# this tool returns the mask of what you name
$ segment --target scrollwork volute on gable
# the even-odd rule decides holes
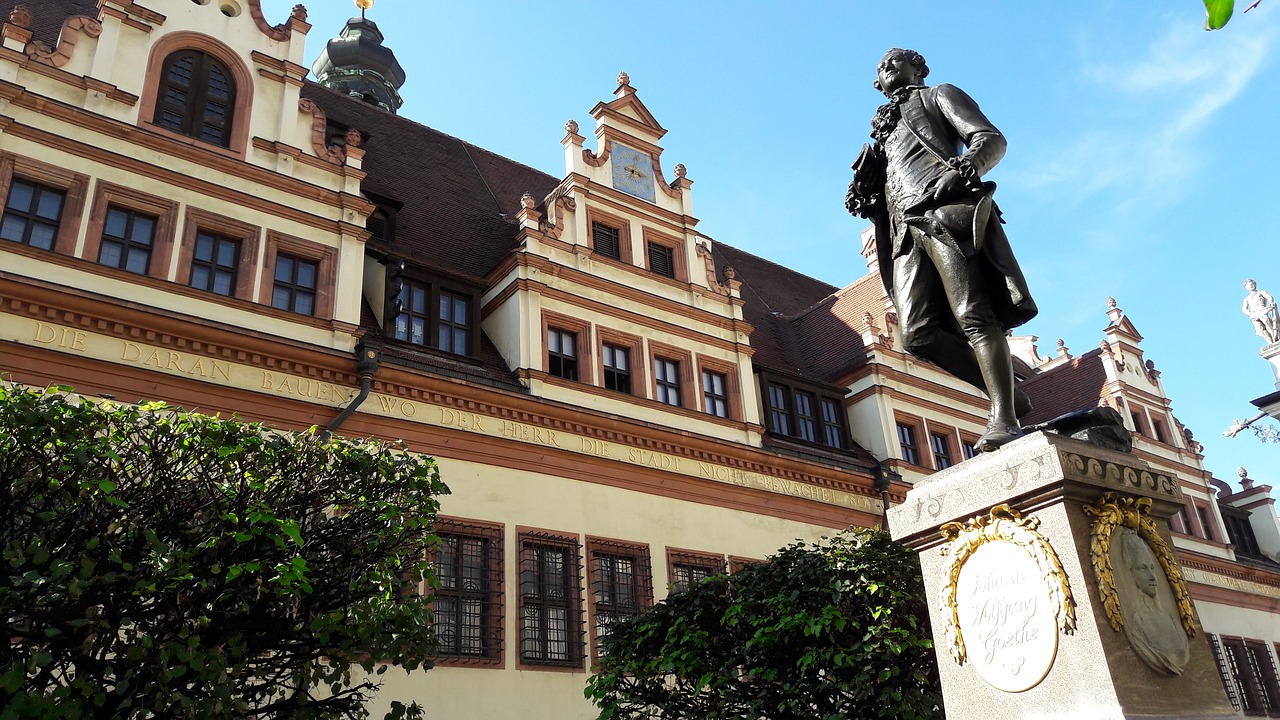
[[[309,98],[304,98],[299,101],[298,107],[301,112],[310,114],[312,118],[312,147],[316,155],[323,159],[340,165],[346,162],[346,153],[343,147],[336,145],[327,145],[327,115]],[[352,129],[348,133],[354,132],[359,140],[359,132]],[[359,147],[359,141],[354,146]]]
[[[56,67],[63,67],[71,58],[76,44],[82,34],[91,38],[98,38],[103,30],[102,26],[96,19],[86,16],[71,16],[64,21],[60,32],[57,47],[53,48],[38,40],[31,41],[24,52],[36,62]]]

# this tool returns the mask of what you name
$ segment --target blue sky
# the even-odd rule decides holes
[[[407,72],[402,115],[560,177],[564,174],[561,140],[565,120],[576,119],[590,137],[590,107],[610,97],[621,69],[667,131],[663,167],[686,164],[701,232],[841,287],[866,273],[857,238],[865,224],[848,216],[842,205],[851,162],[867,136],[869,119],[882,98],[871,86],[875,64],[889,46],[912,47],[929,59],[931,84],[949,82],[968,91],[1009,140],[1009,153],[992,174],[1007,230],[1042,313],[1019,332],[1039,336],[1041,354],[1050,355],[1060,337],[1076,355],[1099,344],[1111,295],[1144,336],[1145,357],[1155,362],[1177,415],[1206,447],[1206,465],[1218,477],[1234,484],[1238,465],[1259,482],[1280,486],[1280,446],[1260,444],[1248,431],[1230,440],[1220,435],[1232,420],[1257,413],[1249,401],[1276,389],[1251,326],[1239,310],[1246,276],[1280,296],[1280,229],[1273,220],[1280,175],[1280,11],[1269,1],[1214,33],[1202,31],[1203,5],[1196,0],[1048,3],[1013,0],[981,3],[733,0],[643,4],[605,1],[557,7],[525,2],[450,3],[418,0],[381,0],[369,11]],[[307,64],[357,10],[349,0],[311,0]],[[268,22],[283,22],[293,0],[261,0]]]

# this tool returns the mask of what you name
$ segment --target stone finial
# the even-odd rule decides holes
[[[532,194],[526,191],[521,197],[521,204],[524,209],[531,210],[536,206],[536,200]]]
[[[305,6],[301,4],[297,4],[293,6],[291,13],[291,17],[305,23],[308,17],[308,12]]]
[[[1153,360],[1148,359],[1145,363],[1145,367],[1149,373],[1155,372],[1156,368]]]
[[[1116,309],[1117,307],[1117,301],[1112,297],[1107,297],[1107,306],[1109,310]]]
[[[571,119],[566,122],[564,127],[567,134],[577,135],[579,131],[579,124],[575,120]]]
[[[1069,350],[1065,344],[1064,339],[1060,338],[1057,341],[1057,348],[1056,353],[1061,357],[1065,357],[1069,355]]]
[[[732,266],[725,265],[723,272],[724,276],[727,280],[734,280],[737,276],[736,272]]]
[[[685,178],[687,174],[687,169],[685,165],[680,163],[675,166],[674,170],[675,174],[679,178]]]
[[[345,142],[348,147],[360,147],[363,141],[361,134],[356,128],[349,128],[346,132],[344,138]]]
[[[1250,478],[1248,476],[1247,470],[1243,467],[1238,467],[1238,474],[1242,488],[1246,490],[1252,489],[1254,485],[1254,481]]]
[[[9,18],[9,22],[14,25],[21,28],[31,28],[33,21],[32,15],[26,5],[19,4],[14,6],[11,10]]]
[[[619,73],[617,77],[617,81],[619,86],[629,86],[630,82],[629,74],[624,71]]]

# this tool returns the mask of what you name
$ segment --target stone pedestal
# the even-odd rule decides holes
[[[1225,719],[1238,717],[1224,693],[1211,649],[1195,620],[1167,530],[1167,519],[1183,502],[1177,478],[1156,472],[1135,457],[1057,435],[1037,433],[929,477],[908,493],[905,502],[889,511],[892,536],[918,551],[922,564],[948,720],[1113,720],[1141,718]]]

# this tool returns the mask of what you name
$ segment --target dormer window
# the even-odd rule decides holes
[[[164,61],[156,101],[154,121],[157,125],[199,140],[224,147],[230,146],[236,90],[235,83],[229,70],[224,64],[210,55],[196,50],[185,49],[172,53]]]
[[[401,281],[398,306],[400,311],[393,321],[392,336],[397,340],[425,347],[430,347],[458,355],[474,355],[474,303],[472,294],[457,291],[419,280],[406,278]]]

